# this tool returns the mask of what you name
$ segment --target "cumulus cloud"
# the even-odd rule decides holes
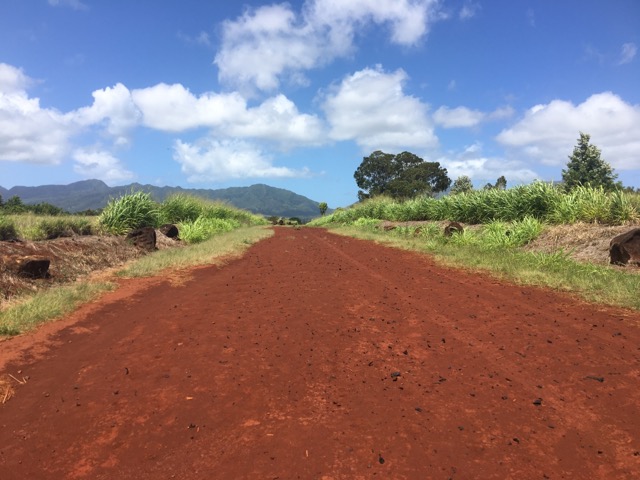
[[[629,63],[634,59],[637,53],[637,47],[635,43],[626,43],[622,45],[619,61],[618,64],[621,65]]]
[[[426,35],[430,24],[435,21],[438,4],[438,0],[397,0],[393,2],[381,2],[374,0],[352,0],[348,2],[337,2],[333,0],[308,0],[298,13],[288,4],[275,4],[247,10],[236,20],[224,22],[222,26],[222,44],[214,62],[219,67],[219,79],[223,82],[246,87],[255,87],[261,90],[272,90],[277,88],[283,75],[294,83],[306,83],[305,71],[328,63],[337,58],[347,56],[355,49],[354,40],[356,33],[368,24],[389,25],[391,42],[401,45],[413,45]]]
[[[403,92],[403,84],[408,76],[402,69],[388,74],[379,67],[375,69],[364,69],[347,77],[327,95],[323,106],[330,128],[330,138],[338,141],[353,140],[366,151],[379,150],[397,151],[414,148],[428,148],[437,146],[438,142],[427,114],[427,106],[418,99]]]
[[[529,183],[539,177],[537,174],[521,161],[508,160],[503,158],[488,157],[482,154],[482,147],[478,144],[473,144],[460,153],[438,159],[442,165],[446,167],[449,175],[454,180],[463,175],[469,176],[478,186],[486,184],[488,182],[494,183],[496,179],[504,175],[509,185],[513,185]]]
[[[141,122],[141,113],[133,101],[131,93],[123,84],[119,83],[114,86],[94,91],[92,95],[94,99],[93,104],[89,107],[84,107],[70,113],[71,117],[82,126],[88,126],[104,124],[106,132],[113,137],[116,144],[125,145],[129,143],[128,133]]]
[[[5,63],[0,63],[0,93],[7,95],[20,93],[26,91],[28,87],[33,84],[33,80],[28,77],[21,69]]]
[[[578,106],[563,100],[555,100],[547,104],[534,106],[515,124],[499,133],[497,140],[505,146],[512,147],[524,155],[548,165],[565,165],[575,145],[580,131],[590,134],[592,143],[596,145],[602,150],[603,158],[615,168],[623,170],[640,168],[640,158],[637,153],[640,149],[640,105],[631,105],[609,91],[591,96]]]
[[[75,160],[74,171],[82,176],[86,178],[98,178],[107,181],[115,181],[128,180],[134,177],[133,173],[127,170],[119,160],[108,152],[95,149],[77,149],[73,154],[73,159]]]
[[[248,138],[254,138],[274,141],[284,146],[299,145],[317,145],[323,142],[325,137],[323,124],[317,116],[300,113],[295,104],[284,95],[277,95],[276,97],[270,98],[257,107],[249,109],[241,115],[221,126],[220,130],[230,136]]]
[[[38,98],[30,98],[25,89],[34,82],[19,69],[7,64],[0,64],[0,160],[44,164],[57,164],[69,150],[69,137],[74,134],[76,128],[66,116],[56,110],[42,108]]]
[[[239,93],[207,93],[197,96],[179,84],[170,85],[160,84],[153,87],[132,91],[132,99],[142,113],[143,125],[163,131],[177,132],[200,127],[211,128],[226,136],[267,140],[278,143],[285,149],[297,145],[315,145],[320,143],[325,135],[323,124],[317,116],[301,113],[292,101],[282,94],[267,99],[256,107],[248,107],[245,99]]]
[[[266,178],[303,177],[309,175],[309,170],[293,170],[286,167],[279,167],[272,165],[272,160],[258,147],[250,143],[239,140],[217,140],[209,138],[200,140],[197,144],[186,143],[179,140],[175,142],[173,158],[181,165],[182,170],[188,177],[188,181],[193,183],[206,182],[220,182],[231,179],[252,178]]]
[[[237,93],[221,94],[207,93],[197,96],[180,84],[169,85],[162,83],[148,88],[133,90],[132,99],[142,114],[142,121],[145,126],[155,129],[172,132],[177,132],[200,127],[211,127],[220,125],[232,120],[246,111],[246,101]]]

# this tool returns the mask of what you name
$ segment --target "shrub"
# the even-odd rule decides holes
[[[13,239],[17,237],[17,233],[16,228],[14,222],[9,219],[4,215],[0,214],[0,241],[4,241]]]
[[[158,205],[151,198],[150,193],[139,192],[135,192],[110,201],[101,214],[98,221],[100,225],[106,232],[117,235],[121,235],[126,234],[135,229],[143,227],[157,227],[159,222],[159,212]]]

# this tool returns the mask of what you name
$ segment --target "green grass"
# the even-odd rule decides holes
[[[482,271],[521,284],[543,286],[558,290],[574,293],[591,302],[636,309],[640,309],[640,298],[637,293],[640,289],[640,275],[604,266],[574,261],[565,252],[545,253],[523,251],[512,245],[499,245],[492,237],[505,227],[496,224],[483,232],[474,232],[467,229],[463,234],[455,234],[450,238],[444,237],[440,226],[424,227],[418,236],[404,232],[393,231],[386,233],[371,228],[341,227],[331,229],[336,233],[357,237],[387,244],[396,247],[429,254],[442,264],[466,269]],[[526,231],[532,227],[520,225],[520,229]]]
[[[14,226],[17,236],[22,239],[36,241],[56,238],[77,235],[89,235],[94,234],[97,228],[97,217],[86,216],[68,215],[51,216],[49,215],[39,215],[31,213],[15,214],[6,217]],[[2,224],[2,217],[0,217],[0,225]],[[0,226],[0,238],[2,234]]]
[[[348,225],[361,218],[395,221],[437,221],[444,220],[455,221],[471,224],[482,224],[494,221],[512,222],[529,217],[546,223],[557,224],[584,222],[617,225],[637,221],[640,217],[640,195],[621,191],[607,192],[600,188],[579,187],[566,194],[560,188],[543,182],[534,183],[505,190],[482,190],[454,195],[449,195],[436,199],[429,197],[420,197],[403,202],[383,197],[379,197],[359,203],[347,209],[338,209],[332,214],[314,220],[309,225],[320,226],[335,224]]]
[[[80,305],[90,301],[106,291],[113,289],[116,285],[109,283],[97,283],[83,282],[75,285],[56,288],[36,293],[23,301],[0,311],[0,335],[15,335],[26,331],[36,326],[70,313]]]

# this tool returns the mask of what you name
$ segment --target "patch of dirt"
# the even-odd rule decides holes
[[[88,274],[122,265],[128,261],[142,256],[146,253],[127,242],[124,237],[108,236],[75,236],[73,237],[42,241],[0,242],[0,309],[11,300],[23,293],[72,282]],[[25,256],[36,256],[50,259],[49,277],[44,279],[32,279],[17,275],[8,268],[7,264],[13,259]],[[182,245],[182,243],[169,238],[157,231],[157,249],[171,248]]]
[[[0,350],[0,376],[9,373],[28,382],[14,385],[15,396],[0,407],[0,470],[3,480],[25,479],[290,478],[314,479],[417,478],[547,478],[640,479],[640,374],[638,367],[640,312],[593,306],[557,292],[513,285],[474,273],[440,267],[427,257],[313,229],[275,229],[274,236],[251,247],[243,258],[230,261],[224,268],[204,267],[191,270],[192,276],[183,286],[172,286],[168,280],[135,279],[64,320],[32,348],[23,336],[4,341]]]
[[[616,236],[640,226],[638,224],[622,226],[610,226],[580,223],[572,225],[549,226],[538,238],[525,247],[526,250],[553,253],[561,250],[577,261],[609,266],[609,243]],[[628,267],[629,271],[638,270],[633,267]]]

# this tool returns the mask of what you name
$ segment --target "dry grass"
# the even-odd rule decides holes
[[[15,395],[15,390],[13,386],[14,380],[8,375],[2,375],[0,378],[0,404],[5,404],[9,400]]]
[[[532,251],[548,253],[563,251],[576,261],[590,263],[598,265],[609,265],[609,244],[612,238],[631,229],[640,227],[638,224],[622,226],[608,226],[596,224],[577,223],[572,225],[547,226],[540,236],[523,249],[527,251]]]

